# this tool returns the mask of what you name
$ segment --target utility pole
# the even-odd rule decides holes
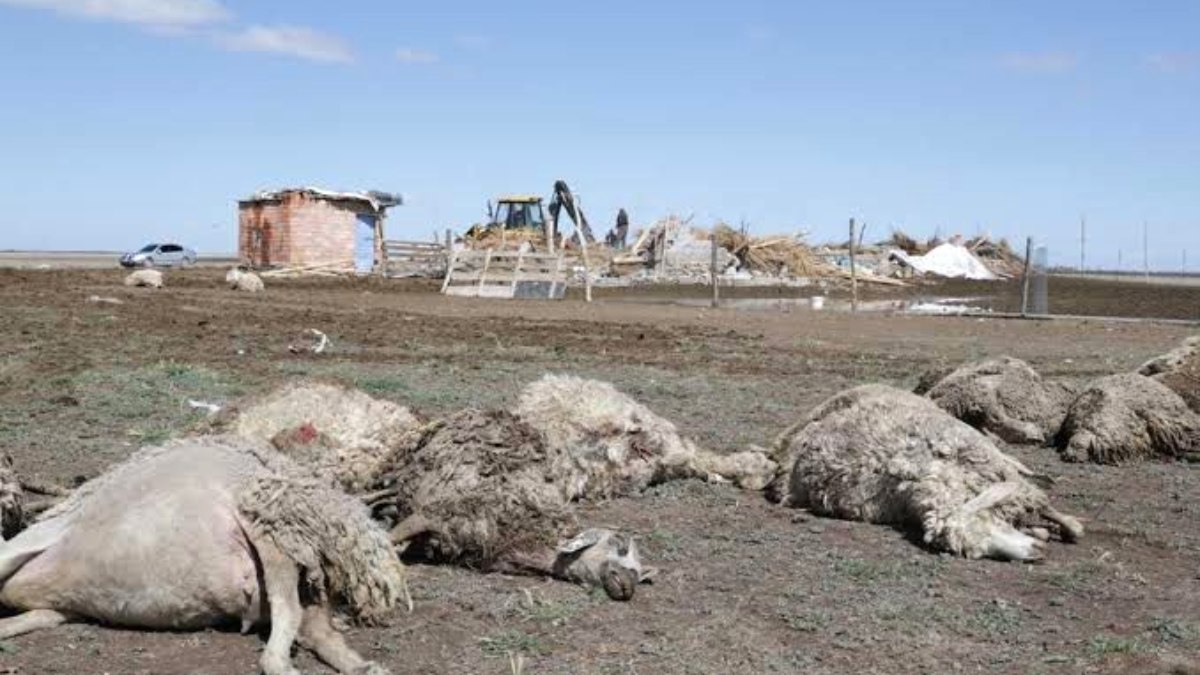
[[[1119,273],[1123,271],[1123,261],[1122,259],[1123,255],[1123,251],[1119,247],[1118,251],[1117,264],[1117,272]]]
[[[1182,250],[1182,262],[1181,273],[1186,276],[1187,272],[1187,250],[1186,248]]]
[[[1143,248],[1144,270],[1144,279],[1148,284],[1150,279],[1148,260],[1148,223],[1144,220],[1143,227]]]
[[[856,255],[856,230],[855,221],[852,217],[849,221],[849,257],[851,277],[851,288],[852,292],[851,305],[852,312],[856,312],[858,308],[858,291],[857,278]]]
[[[1079,272],[1082,276],[1085,270],[1085,257],[1086,235],[1086,221],[1084,215],[1081,214],[1080,219],[1080,255]]]

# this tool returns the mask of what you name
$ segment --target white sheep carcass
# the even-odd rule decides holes
[[[1189,408],[1180,396],[1157,380],[1134,373],[1126,373],[1101,378],[1089,384],[1071,405],[1056,441],[1061,456],[1065,461],[1081,462],[1088,461],[1104,464],[1123,464],[1152,457],[1181,458],[1196,456],[1200,451],[1200,416]]]
[[[612,599],[629,600],[638,584],[649,579],[653,571],[643,568],[632,536],[593,527],[580,533],[560,471],[566,466],[535,430],[509,412],[466,409],[438,423],[417,445],[394,456],[393,465],[381,474],[374,493],[364,497],[381,517],[399,522],[392,528],[393,541],[406,546],[406,555],[488,571],[540,574],[603,588]]]
[[[1007,442],[1021,444],[1044,444],[1052,442],[1065,417],[1073,395],[1072,389],[1063,384],[1046,381],[1024,361],[1006,356],[963,366],[945,375],[929,388],[926,396],[941,408],[957,418],[982,431],[990,432]]]
[[[124,281],[124,285],[130,287],[149,287],[159,289],[163,288],[164,284],[164,276],[161,271],[153,269],[140,269],[132,272],[125,277]]]
[[[1032,535],[1047,534],[1042,528],[1033,529],[1035,518],[1043,518],[1058,528],[1062,540],[1074,541],[1083,533],[1079,522],[1051,508],[1046,494],[1033,483],[1034,472],[1002,452],[981,433],[947,414],[927,399],[884,385],[861,385],[830,398],[779,437],[774,451],[781,468],[767,495],[783,504],[841,518],[917,529],[928,546],[970,558],[987,557],[1027,561],[1041,558],[1043,541],[1017,529],[1029,525]]]
[[[727,479],[746,489],[762,489],[775,473],[776,466],[764,453],[752,450],[721,456],[699,448],[690,440],[680,435],[675,425],[605,382],[566,375],[548,374],[524,387],[515,411],[520,418],[542,434],[549,446],[562,451],[564,460],[570,462],[573,470],[559,472],[571,480],[568,486],[570,498],[600,498],[641,492],[650,485],[678,478],[701,478],[718,481]]]
[[[125,462],[84,485],[16,537],[0,545],[0,604],[23,613],[0,621],[0,639],[72,621],[90,620],[117,626],[170,630],[198,630],[240,620],[244,629],[270,623],[270,636],[259,663],[266,675],[296,675],[289,652],[296,639],[341,673],[385,673],[353,652],[331,623],[331,607],[342,606],[366,620],[380,617],[406,595],[404,571],[385,532],[372,522],[362,505],[268,448],[233,437],[195,437],[140,451]]]
[[[261,278],[256,274],[240,267],[233,267],[226,273],[225,280],[231,289],[253,293],[262,292],[265,288]]]
[[[629,599],[635,585],[649,574],[642,568],[633,539],[607,530],[604,536],[583,539],[569,507],[569,477],[556,473],[573,466],[543,442],[539,434],[511,413],[467,409],[431,424],[399,405],[341,385],[308,380],[285,384],[262,398],[227,407],[212,423],[215,428],[274,445],[280,452],[323,475],[330,476],[373,508],[376,517],[392,526],[394,542],[406,547],[406,555],[475,569],[548,575],[577,582],[602,586],[614,598]],[[564,538],[576,543],[567,550],[557,550]]]
[[[362,391],[338,384],[313,380],[301,380],[284,384],[262,397],[247,400],[224,409],[211,423],[215,428],[272,445],[295,460],[323,474],[332,475],[347,491],[360,491],[377,479],[383,468],[399,449],[411,447],[419,440],[426,423],[407,408],[390,401],[375,398]]]
[[[1137,372],[1163,383],[1177,393],[1193,411],[1200,413],[1200,334],[1186,338],[1179,347],[1148,361],[1139,368]]]
[[[0,541],[10,538],[19,532],[25,525],[25,495],[18,477],[13,468],[13,463],[10,455],[0,455]]]

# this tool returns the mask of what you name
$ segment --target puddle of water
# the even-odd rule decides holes
[[[958,314],[985,313],[991,311],[981,307],[990,298],[945,298],[898,299],[859,301],[858,312],[953,315]],[[750,311],[778,311],[783,312],[802,311],[851,312],[850,300],[824,298],[822,307],[814,310],[812,298],[737,298],[720,300],[720,308]],[[703,298],[669,298],[648,296],[635,298],[622,298],[615,301],[651,304],[667,304],[694,307],[709,307],[711,301]]]

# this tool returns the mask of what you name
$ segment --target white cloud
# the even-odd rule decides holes
[[[468,49],[481,50],[486,49],[491,46],[491,40],[487,37],[476,34],[458,34],[453,39],[454,43],[461,48]]]
[[[431,64],[439,61],[440,57],[435,53],[414,48],[403,47],[396,50],[395,57],[400,63],[417,65],[424,64]]]
[[[1161,53],[1149,55],[1145,61],[1149,66],[1163,73],[1174,74],[1188,72],[1200,66],[1200,52],[1178,52],[1174,53]]]
[[[1062,74],[1075,70],[1080,62],[1077,55],[1066,52],[1016,52],[1003,55],[1000,60],[1000,65],[1009,70],[1025,73],[1036,74]]]
[[[223,47],[232,51],[272,53],[290,56],[318,62],[333,63],[351,63],[354,59],[354,55],[347,45],[338,37],[300,26],[253,26],[237,33],[225,34],[218,37],[217,42]]]
[[[202,27],[223,21],[231,17],[230,12],[216,0],[0,0],[0,5],[52,11],[63,16],[128,23],[155,29],[182,29]]]

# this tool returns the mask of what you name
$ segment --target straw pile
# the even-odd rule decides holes
[[[1023,261],[1011,248],[1007,240],[1002,238],[997,243],[986,237],[981,236],[970,239],[965,246],[994,273],[1001,276],[1016,277],[1022,275],[1024,266]]]
[[[792,237],[784,236],[752,237],[721,223],[713,229],[718,245],[729,251],[738,261],[742,269],[776,275],[788,274],[799,277],[838,276],[839,272],[836,268],[818,259],[809,247]]]
[[[521,229],[504,230],[500,228],[480,229],[468,232],[464,237],[464,242],[468,248],[479,250],[493,249],[500,250],[516,250],[526,243],[534,250],[545,250],[545,236],[543,231],[525,228]]]

